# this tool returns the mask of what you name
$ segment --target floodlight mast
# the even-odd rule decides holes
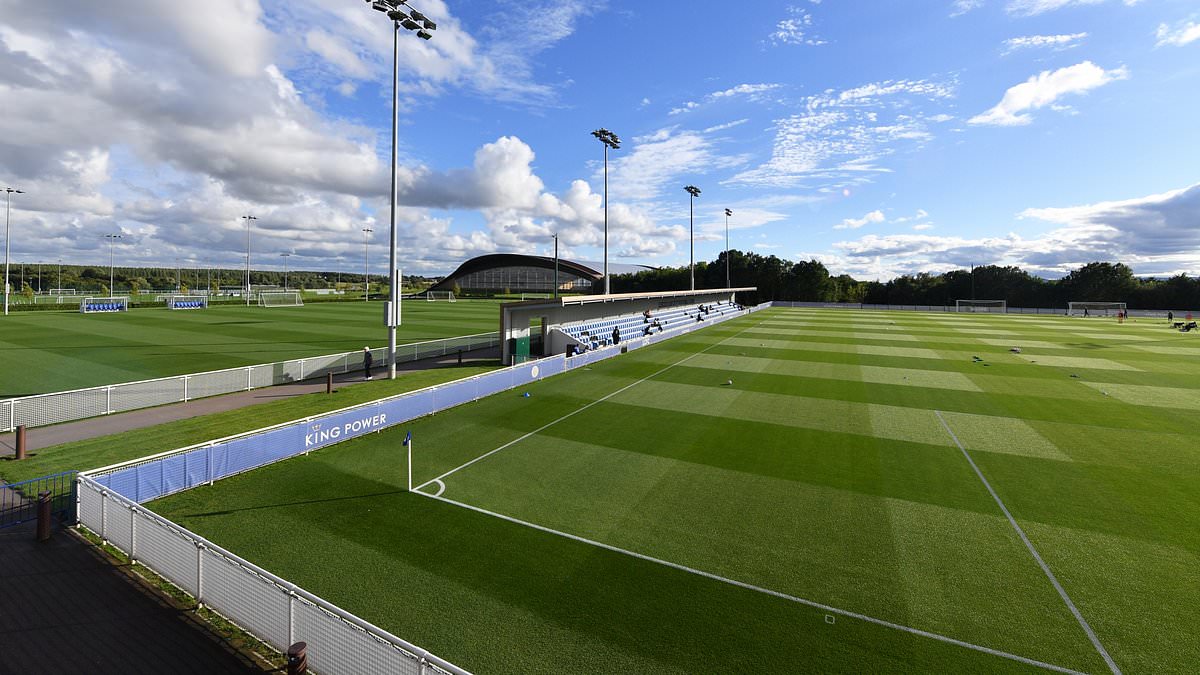
[[[397,273],[397,228],[396,223],[397,177],[398,93],[398,35],[401,27],[414,32],[421,39],[428,40],[432,38],[432,31],[436,30],[436,24],[420,12],[410,7],[405,11],[400,8],[407,5],[407,0],[367,0],[373,9],[384,13],[392,23],[393,33],[392,104],[391,135],[392,139],[391,154],[391,194],[389,252],[389,299],[392,314],[387,317],[388,347],[388,367],[389,379],[396,379],[396,317],[399,307],[399,279]]]
[[[729,219],[734,213],[728,208],[724,209],[726,219],[725,223],[726,245],[725,249],[726,265],[726,288],[731,288],[730,261],[729,234]]]
[[[620,149],[620,139],[615,133],[602,127],[590,133],[604,144],[604,184],[603,188],[604,198],[604,246],[603,271],[605,287],[603,294],[607,295],[611,293],[610,277],[608,266],[608,166],[607,158],[609,149]]]
[[[362,228],[362,232],[364,233],[364,302],[369,301],[368,259],[368,240],[369,236],[374,230],[370,228]]]
[[[690,290],[695,291],[694,260],[694,199],[701,194],[701,190],[695,186],[689,185],[683,189],[690,194],[689,205],[689,261],[690,283]]]
[[[250,305],[251,286],[250,279],[250,237],[251,221],[258,219],[252,215],[245,215],[240,217],[246,221],[246,255],[245,294],[246,306]]]
[[[12,194],[21,194],[25,193],[21,190],[10,187],[6,187],[4,190],[6,198],[6,220],[5,253],[4,292],[4,314],[6,317],[9,313],[9,297],[10,293],[9,274],[10,242],[11,238],[10,219],[10,203]]]
[[[109,295],[115,295],[114,270],[113,244],[115,244],[115,240],[123,237],[119,234],[105,234],[104,237],[109,240],[110,246],[110,276]]]
[[[288,259],[292,254],[289,252],[284,252],[279,255],[284,259],[285,275],[284,279],[285,283],[285,291],[289,291],[288,284]]]

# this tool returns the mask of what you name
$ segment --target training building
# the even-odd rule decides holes
[[[520,293],[554,294],[556,259],[551,257],[516,254],[490,254],[473,258],[463,263],[451,274],[428,290],[435,291],[448,291],[463,295],[490,295]],[[559,293],[587,295],[603,291],[603,273],[593,267],[594,263],[583,263],[558,258],[557,284]],[[628,274],[653,269],[642,265],[620,265],[609,263],[610,274]]]

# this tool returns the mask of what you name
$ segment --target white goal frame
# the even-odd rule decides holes
[[[128,302],[128,296],[114,296],[112,297],[86,297],[81,300],[79,311],[82,313],[97,313],[120,312],[128,311],[129,307]]]
[[[956,301],[956,312],[985,313],[1007,313],[1007,304],[1006,300],[966,300],[960,299]]]
[[[450,302],[456,302],[455,294],[451,291],[426,291],[426,300],[429,302],[433,302],[440,299]]]
[[[208,300],[207,296],[197,295],[176,295],[169,297],[166,301],[166,305],[169,309],[174,310],[203,309],[208,307]]]
[[[260,307],[280,307],[303,306],[303,303],[300,291],[260,291],[258,294],[258,303]]]
[[[73,288],[67,288],[57,289],[51,288],[45,295],[77,295],[77,290]]]
[[[1068,316],[1082,316],[1087,309],[1089,316],[1115,317],[1118,311],[1124,313],[1126,310],[1126,302],[1105,302],[1092,301],[1088,302],[1068,302]]]

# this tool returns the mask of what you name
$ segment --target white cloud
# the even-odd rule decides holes
[[[860,228],[867,224],[876,224],[885,222],[885,217],[881,210],[875,210],[866,214],[860,218],[851,218],[845,219],[839,224],[832,227],[836,230],[855,229]]]
[[[813,18],[810,12],[801,7],[789,6],[787,10],[787,17],[778,21],[774,29],[768,36],[769,42],[773,45],[804,45],[817,46],[825,44],[825,40],[812,34]]]
[[[1107,0],[1009,0],[1006,7],[1008,13],[1020,16],[1034,16],[1048,12],[1069,7],[1078,6],[1100,4]],[[1138,4],[1141,0],[1122,0],[1123,4],[1130,6]]]
[[[708,127],[703,130],[704,133],[712,133],[725,130],[736,127],[749,122],[748,118],[741,119],[713,126]]]
[[[667,128],[646,136],[634,138],[631,152],[609,160],[610,192],[624,199],[636,201],[650,200],[658,196],[681,175],[693,175],[716,169],[737,167],[747,161],[744,156],[728,156],[720,154],[716,148],[716,140],[694,131],[680,131],[674,128]]]
[[[984,0],[953,0],[951,15],[953,17],[962,15],[980,7],[984,4]]]
[[[687,101],[680,106],[670,110],[668,115],[676,115],[694,110],[706,104],[737,97],[743,97],[750,101],[754,102],[762,100],[766,93],[779,89],[782,85],[775,83],[743,83],[727,89],[710,93],[703,97],[702,101]]]
[[[1084,93],[1118,80],[1127,79],[1128,71],[1124,66],[1107,71],[1088,60],[1078,64],[1053,71],[1044,71],[1022,83],[1008,89],[1000,102],[994,107],[968,120],[968,124],[983,125],[1012,126],[1031,124],[1033,118],[1027,111],[1039,109],[1054,104],[1061,96]]]
[[[923,107],[929,103],[938,104],[953,96],[954,87],[950,84],[926,80],[904,80],[873,83],[841,91],[829,90],[805,99],[802,112],[775,121],[775,140],[771,159],[761,165],[735,175],[727,182],[782,187],[795,187],[811,180],[823,185],[822,189],[840,189],[844,184],[868,181],[867,174],[890,171],[879,162],[900,147],[923,142],[931,137]]]
[[[1157,46],[1183,46],[1200,39],[1200,22],[1192,21],[1187,21],[1171,26],[1165,23],[1160,24],[1156,32]]]
[[[1038,35],[1022,36],[1008,39],[1004,41],[1005,49],[1003,53],[1007,54],[1024,49],[1051,48],[1059,51],[1078,46],[1081,41],[1089,35],[1085,32],[1054,35]]]
[[[1026,209],[1018,217],[1043,220],[1060,226],[1030,239],[1014,234],[991,237],[938,236],[926,234],[869,235],[833,244],[837,252],[826,263],[834,273],[844,272],[884,280],[902,274],[943,271],[973,263],[1017,265],[1033,273],[1056,277],[1090,261],[1102,260],[1124,262],[1141,274],[1195,274],[1200,267],[1200,231],[1194,224],[1200,221],[1200,184],[1147,197],[1072,207]]]
[[[915,231],[924,231],[928,230],[933,229],[934,225],[927,223],[921,223],[913,226],[912,229]]]

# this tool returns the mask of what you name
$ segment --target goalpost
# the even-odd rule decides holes
[[[206,308],[208,303],[207,296],[191,295],[178,295],[169,297],[166,301],[167,308],[174,310],[195,309],[201,309]]]
[[[1119,313],[1124,314],[1126,309],[1126,303],[1122,302],[1069,302],[1068,311],[1068,316],[1102,316],[1106,317],[1115,316]]]
[[[86,313],[117,312],[128,311],[128,296],[117,296],[115,297],[84,297],[80,304],[80,313]]]
[[[260,291],[258,294],[258,302],[260,307],[272,307],[303,306],[303,302],[299,291]]]
[[[455,294],[451,291],[426,291],[426,300],[430,302],[441,300],[452,302],[456,302]]]
[[[996,313],[1006,313],[1007,309],[1007,305],[1005,300],[960,300],[956,300],[956,312],[963,312]]]
[[[549,299],[553,297],[551,293],[527,293],[523,292],[521,295],[521,301],[536,299]]]
[[[76,289],[72,288],[67,288],[57,289],[53,288],[48,291],[47,295],[76,295]]]

